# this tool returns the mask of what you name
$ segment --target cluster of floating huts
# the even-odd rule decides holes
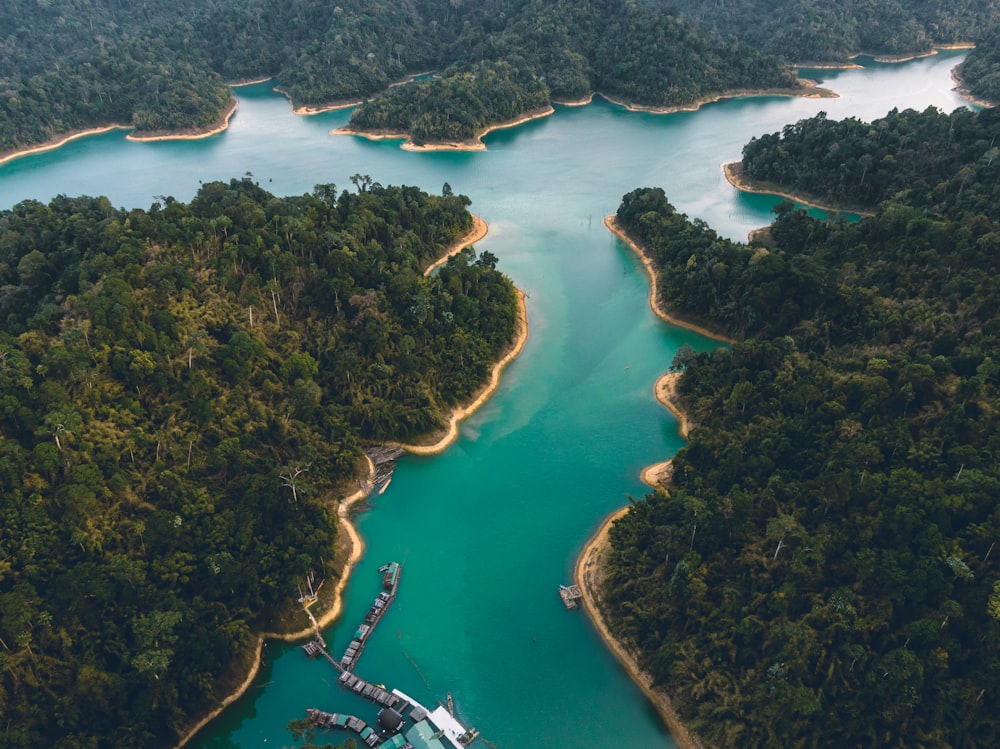
[[[311,708],[307,710],[307,716],[316,726],[324,728],[338,728],[355,731],[366,745],[380,749],[450,749],[463,749],[478,737],[479,733],[475,728],[465,729],[442,705],[430,712],[422,705],[398,690],[393,690],[390,694],[393,703],[379,711],[375,728],[357,717],[340,713],[333,713]],[[407,727],[408,720],[413,723]]]
[[[340,685],[380,706],[377,725],[370,725],[355,716],[309,708],[306,715],[316,726],[324,728],[338,728],[354,731],[367,746],[383,749],[462,749],[480,735],[475,728],[467,729],[456,720],[453,714],[451,695],[448,695],[449,709],[442,706],[430,711],[397,689],[388,690],[382,685],[372,684],[352,672],[375,626],[381,619],[396,596],[402,567],[394,561],[378,569],[382,576],[382,590],[377,596],[340,661],[336,661],[325,649],[325,644],[319,636],[302,647],[309,656],[322,655],[341,672],[338,681]]]
[[[378,570],[383,576],[383,586],[384,590],[379,593],[366,615],[364,622],[359,626],[340,661],[341,667],[346,670],[351,670],[359,659],[370,635],[395,598],[398,588],[401,569],[399,563],[391,562]]]

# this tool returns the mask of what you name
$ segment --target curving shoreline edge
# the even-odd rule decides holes
[[[448,419],[449,425],[443,436],[434,443],[427,445],[412,445],[394,442],[388,443],[402,448],[414,455],[433,455],[441,453],[458,438],[460,423],[484,405],[499,387],[503,371],[521,352],[528,339],[529,331],[525,294],[518,288],[518,328],[515,339],[500,360],[494,365],[489,382],[467,406],[454,409]]]
[[[538,110],[534,110],[518,118],[488,126],[476,135],[474,139],[467,141],[456,141],[433,143],[418,145],[413,142],[409,132],[399,131],[366,131],[352,128],[349,124],[330,131],[330,135],[349,135],[361,137],[372,141],[389,140],[401,140],[405,142],[399,147],[404,150],[417,152],[454,151],[486,151],[486,145],[482,139],[494,131],[513,127],[554,114],[555,109],[550,105]]]
[[[654,688],[652,677],[640,667],[637,659],[622,642],[614,636],[602,610],[601,589],[604,577],[604,559],[610,548],[610,530],[614,523],[628,512],[631,505],[626,505],[605,518],[592,536],[588,539],[578,557],[574,569],[574,580],[582,594],[583,608],[598,635],[661,716],[679,749],[706,749],[700,739],[688,729],[676,711],[670,698],[664,691]],[[733,339],[672,316],[660,307],[658,300],[656,271],[651,261],[642,248],[618,225],[616,216],[610,215],[604,219],[605,226],[640,257],[650,279],[649,303],[653,312],[665,321],[726,343],[735,343]],[[677,390],[681,372],[667,372],[658,379],[653,387],[655,399],[677,418],[679,435],[686,438],[691,428],[690,419],[679,403]],[[673,470],[672,458],[643,468],[640,479],[653,489],[666,490]]]
[[[697,324],[672,315],[662,308],[659,303],[657,274],[652,262],[640,245],[634,240],[619,226],[616,216],[612,214],[604,218],[604,226],[637,254],[646,270],[650,281],[649,306],[656,316],[668,323],[687,329],[714,340],[730,344],[735,343],[735,339]]]
[[[460,237],[447,249],[445,253],[425,269],[423,274],[425,277],[430,275],[434,270],[443,265],[452,257],[458,254],[468,247],[484,238],[488,233],[488,225],[482,218],[475,214],[472,214],[473,222],[473,226],[467,233]]]
[[[610,548],[609,533],[614,522],[626,514],[631,506],[627,505],[606,517],[592,537],[587,542],[577,560],[574,571],[574,580],[582,594],[583,608],[601,639],[618,660],[630,677],[648,698],[666,724],[671,735],[679,749],[706,749],[701,741],[689,731],[678,715],[669,697],[663,692],[652,688],[652,678],[641,669],[633,655],[613,636],[601,610],[601,589],[604,559]]]
[[[264,645],[267,640],[295,641],[304,639],[333,624],[340,616],[344,607],[343,594],[355,565],[360,560],[364,550],[364,542],[353,522],[354,506],[368,498],[374,470],[371,460],[367,458],[367,476],[361,482],[362,488],[340,501],[337,510],[340,527],[347,533],[351,549],[342,569],[329,605],[317,618],[306,608],[313,625],[291,633],[262,632],[257,634],[252,664],[246,678],[210,712],[183,733],[174,749],[180,749],[190,742],[198,732],[244,695],[252,685],[260,669]],[[528,339],[529,331],[525,294],[518,289],[518,327],[515,338],[503,356],[494,364],[489,382],[468,405],[454,409],[449,416],[449,427],[445,435],[433,444],[425,446],[395,444],[414,454],[431,455],[441,453],[457,438],[461,421],[479,409],[499,387],[503,370],[519,355]],[[474,227],[449,248],[448,253],[454,254],[487,234],[488,226],[483,219],[473,214]]]
[[[777,196],[794,202],[830,213],[848,212],[867,217],[875,216],[874,212],[854,207],[835,207],[795,193],[784,192],[769,186],[760,185],[744,175],[741,161],[724,163],[722,167],[724,175],[731,186],[742,192]]]

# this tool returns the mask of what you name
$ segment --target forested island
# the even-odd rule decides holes
[[[160,747],[173,744],[194,716],[207,712],[238,679],[254,636],[291,608],[309,573],[334,585],[338,503],[362,473],[362,445],[389,440],[412,440],[443,430],[449,412],[479,391],[516,332],[518,310],[515,290],[489,253],[460,252],[429,278],[422,272],[473,226],[465,196],[428,194],[414,187],[384,187],[365,175],[355,175],[355,192],[321,184],[310,194],[279,199],[247,178],[203,185],[189,204],[165,197],[145,210],[116,210],[106,198],[60,197],[46,205],[30,200],[0,213],[0,702],[2,747]]]
[[[675,456],[669,494],[657,490],[640,500],[613,527],[603,596],[616,636],[638,652],[640,664],[667,693],[687,726],[714,746],[868,745],[889,746],[990,746],[997,743],[1000,708],[1000,576],[997,543],[1000,538],[1000,429],[994,406],[1000,391],[997,311],[1000,306],[1000,222],[996,150],[1000,114],[960,110],[893,113],[875,124],[809,119],[747,145],[745,168],[774,163],[768,178],[815,195],[839,196],[846,188],[878,212],[856,223],[819,221],[785,203],[779,207],[766,247],[734,243],[674,210],[660,189],[639,189],[625,196],[615,219],[658,268],[660,303],[676,314],[709,320],[743,341],[709,354],[680,350],[671,368],[681,372],[679,401],[691,426],[687,446]]]
[[[360,129],[364,118],[373,118],[377,129],[405,122],[441,142],[481,121],[493,126],[537,109],[540,99],[581,100],[597,90],[628,103],[667,108],[746,90],[802,91],[786,61],[731,38],[709,33],[666,4],[617,0],[492,0],[482,3],[417,0],[402,5],[385,0],[346,0],[334,6],[313,0],[285,4],[272,0],[178,0],[167,5],[99,0],[86,4],[13,0],[0,6],[0,26],[11,31],[0,43],[0,155],[9,154],[83,130],[115,124],[133,127],[137,135],[195,134],[220,127],[234,103],[226,83],[272,77],[297,108],[362,102],[415,72],[450,69],[460,82],[490,70],[490,86],[469,98],[467,86],[428,82],[419,93],[393,98],[354,123]]]

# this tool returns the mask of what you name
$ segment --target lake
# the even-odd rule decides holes
[[[497,394],[463,426],[459,440],[439,457],[402,459],[391,486],[357,520],[368,547],[347,590],[345,618],[324,634],[339,657],[379,588],[378,566],[393,559],[403,563],[400,595],[370,641],[358,668],[360,676],[401,689],[432,708],[451,691],[459,718],[483,732],[475,746],[600,748],[673,746],[659,718],[596,636],[582,613],[564,610],[556,586],[570,580],[576,555],[605,516],[645,490],[638,477],[643,466],[665,459],[682,446],[673,417],[653,399],[653,385],[683,343],[708,351],[714,342],[658,321],[647,307],[648,283],[639,261],[601,225],[628,190],[661,185],[676,207],[736,240],[769,221],[774,197],[739,194],[726,183],[720,165],[739,159],[746,140],[825,110],[830,118],[877,118],[893,107],[954,109],[965,104],[951,89],[950,71],[964,53],[950,52],[898,65],[870,63],[860,70],[803,72],[839,93],[838,99],[764,97],[723,101],[692,112],[663,115],[631,113],[600,100],[586,107],[558,107],[555,115],[488,136],[486,151],[412,153],[392,142],[328,135],[349,120],[349,110],[299,118],[267,83],[236,89],[241,105],[227,132],[205,140],[132,143],[119,131],[81,139],[55,150],[0,165],[0,208],[30,197],[46,201],[56,195],[104,194],[123,207],[146,207],[163,195],[189,201],[201,182],[250,175],[265,188],[280,195],[305,193],[321,182],[349,188],[351,174],[366,174],[382,184],[406,183],[437,193],[446,182],[472,199],[472,209],[490,224],[490,235],[477,246],[499,256],[499,266],[527,294],[531,336],[522,356],[507,369]],[[260,675],[248,694],[191,742],[201,749],[291,746],[286,724],[312,707],[374,718],[374,709],[336,686],[336,673],[324,660],[309,661],[297,646],[270,643]],[[320,733],[319,743],[343,743],[349,734]]]

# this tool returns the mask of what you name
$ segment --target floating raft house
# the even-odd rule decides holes
[[[382,582],[384,590],[379,593],[365,617],[364,621],[358,628],[340,660],[340,667],[348,671],[355,667],[375,626],[380,620],[394,600],[398,590],[402,565],[396,562],[391,562],[378,569],[382,576]]]
[[[559,592],[562,602],[568,610],[572,610],[578,608],[578,600],[583,596],[578,586],[574,584],[569,586],[563,585],[559,585]]]

